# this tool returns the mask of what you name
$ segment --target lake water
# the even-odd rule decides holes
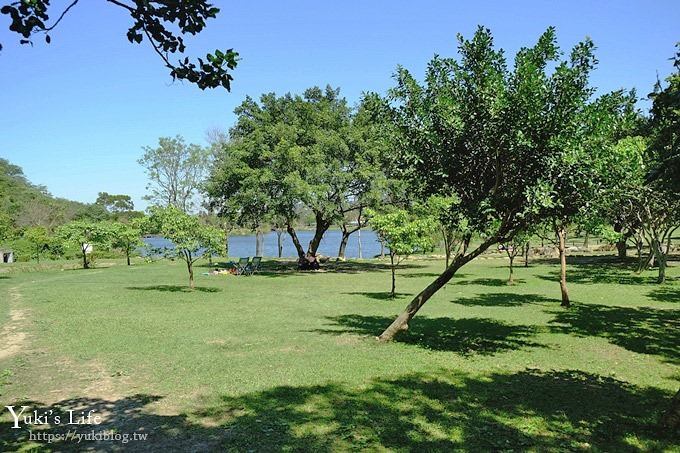
[[[256,249],[256,240],[254,235],[234,235],[229,237],[229,256],[234,257],[254,256]],[[340,230],[330,230],[325,233],[318,250],[321,255],[333,257],[337,255],[342,234]],[[376,234],[371,230],[361,230],[362,258],[371,258],[380,254],[380,245]],[[263,257],[278,257],[277,236],[276,232],[268,232],[264,237]],[[345,256],[349,258],[359,258],[359,231],[350,236],[347,246]],[[283,248],[282,257],[297,257],[297,253],[289,235],[285,232],[282,236]],[[173,244],[168,240],[162,237],[150,237],[143,240],[153,247],[165,247],[172,248]],[[297,235],[305,251],[314,234],[314,231],[298,231]]]

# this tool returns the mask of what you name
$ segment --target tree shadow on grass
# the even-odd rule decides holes
[[[347,292],[342,294],[353,295],[357,295],[365,297],[376,300],[386,300],[388,301],[393,300],[397,300],[412,296],[411,294],[405,293],[395,293],[395,296],[393,298],[391,292],[387,291],[385,292]]]
[[[615,257],[611,256],[580,256],[576,257],[568,257],[567,270],[567,281],[583,284],[610,284],[639,285],[656,284],[656,276],[646,275],[639,275],[634,272],[636,265],[636,261],[629,260],[622,262]],[[544,260],[546,264],[554,264],[556,268],[545,275],[539,275],[538,278],[550,281],[559,281],[559,261],[553,260]]]
[[[502,287],[513,286],[508,284],[508,279],[488,278],[479,278],[472,280],[464,280],[453,283],[456,285],[476,285],[483,286]],[[514,284],[521,284],[527,281],[523,279],[514,279]]]
[[[680,303],[680,286],[667,286],[659,286],[648,294],[648,298],[649,297],[657,301],[662,302]]]
[[[146,407],[162,398],[158,396],[139,394],[118,399],[108,400],[82,397],[63,400],[53,404],[34,401],[25,401],[12,404],[17,415],[21,410],[21,406],[27,406],[24,415],[33,415],[33,411],[37,411],[38,415],[49,414],[49,419],[43,416],[40,422],[47,421],[47,425],[25,425],[23,417],[19,417],[19,429],[14,429],[14,421],[7,409],[3,409],[3,418],[0,422],[0,451],[7,451],[99,451],[217,451],[229,436],[227,431],[217,428],[208,428],[189,422],[185,416],[179,415],[170,416],[154,414]],[[69,424],[70,420],[78,421],[81,416],[86,416],[92,414],[89,423]]]
[[[668,362],[680,365],[680,310],[674,309],[658,309],[647,307],[632,308],[591,304],[578,304],[567,310],[556,311],[556,316],[551,322],[553,331],[560,333],[582,336],[593,336],[605,338],[612,343],[634,352],[657,355]]]
[[[674,438],[665,438],[657,433],[655,423],[661,408],[665,408],[671,394],[656,389],[642,388],[610,378],[574,370],[559,371],[525,371],[514,374],[493,374],[482,378],[461,373],[439,372],[406,375],[393,379],[377,379],[359,388],[336,384],[301,387],[284,386],[236,397],[227,396],[198,410],[192,415],[208,423],[225,426],[230,436],[222,447],[236,451],[305,451],[316,452],[349,451],[584,451],[588,450],[626,452],[663,451],[674,444]],[[629,443],[632,438],[638,445]]]
[[[480,294],[475,297],[469,298],[460,298],[450,301],[453,303],[466,306],[485,306],[508,307],[514,307],[529,304],[553,304],[557,301],[540,295],[534,294],[500,293],[487,293],[485,294]]]
[[[396,274],[397,278],[435,278],[439,277],[442,273],[428,272],[421,272],[423,273],[415,272],[411,272],[401,273],[398,268]],[[456,277],[462,276],[462,274],[456,274]]]
[[[489,355],[525,347],[545,347],[528,339],[537,333],[536,329],[530,326],[506,324],[497,320],[482,318],[466,318],[460,319],[419,317],[411,322],[409,330],[399,335],[397,341],[401,343],[414,345],[425,349],[454,352],[463,355],[471,355],[476,354]],[[334,335],[351,334],[370,336],[378,336],[394,319],[389,317],[353,315],[343,315],[327,318],[335,328],[314,330],[314,332]]]
[[[194,287],[193,289],[187,286],[171,285],[153,285],[149,286],[136,286],[126,287],[126,289],[131,290],[148,291],[171,292],[176,292],[189,293],[197,291],[199,292],[214,293],[223,291],[219,288],[209,287]]]

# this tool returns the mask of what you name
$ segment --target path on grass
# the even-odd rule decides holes
[[[24,347],[27,342],[27,335],[23,330],[24,321],[28,316],[28,310],[19,308],[22,297],[17,287],[13,287],[9,289],[9,319],[0,332],[0,360],[7,358],[19,352]]]

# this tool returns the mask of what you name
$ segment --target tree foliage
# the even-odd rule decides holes
[[[655,181],[660,185],[673,192],[680,193],[680,41],[676,44],[677,50],[674,60],[674,66],[677,70],[667,78],[668,85],[664,89],[659,81],[656,85],[654,91],[650,96],[653,102],[649,127],[650,143],[649,149],[656,163],[650,175],[650,179]]]
[[[82,256],[83,264],[83,269],[89,269],[92,260],[87,258],[88,253],[92,253],[96,247],[106,248],[110,247],[113,234],[112,227],[109,222],[94,222],[90,221],[76,220],[63,225],[58,228],[56,234],[60,239],[69,244],[77,245]]]
[[[204,178],[209,168],[210,156],[207,150],[196,144],[187,145],[180,135],[173,138],[167,137],[160,137],[158,148],[144,147],[144,155],[137,162],[146,169],[150,182],[147,186],[148,194],[143,198],[161,206],[174,206],[185,212],[191,211],[195,204],[194,198],[201,187]]]
[[[235,111],[238,117],[237,123],[230,131],[230,140],[218,157],[207,186],[213,209],[237,224],[257,230],[264,222],[284,223],[300,257],[305,256],[305,250],[298,240],[295,229],[301,208],[308,209],[312,214],[315,224],[315,233],[309,249],[315,253],[325,232],[332,225],[342,220],[348,212],[360,209],[370,197],[369,193],[381,182],[380,162],[358,121],[337,88],[309,88],[302,96],[288,94],[279,97],[272,93],[262,95],[259,103],[248,97]]]
[[[432,233],[436,227],[434,218],[427,216],[415,216],[403,209],[397,209],[384,214],[378,214],[369,209],[367,213],[370,225],[382,241],[388,246],[392,276],[391,296],[395,298],[395,278],[396,268],[404,258],[415,253],[425,251],[433,246]]]
[[[199,58],[194,63],[186,57],[174,63],[169,60],[171,55],[183,55],[186,49],[183,36],[187,34],[196,35],[205,28],[207,20],[215,18],[220,10],[206,0],[105,0],[110,4],[120,7],[128,12],[133,22],[126,34],[129,43],[140,43],[146,38],[168,68],[173,79],[186,80],[197,85],[200,89],[222,87],[230,90],[233,78],[230,71],[236,68],[239,54],[232,49],[224,51],[217,50],[212,54],[207,54],[205,59]],[[1,6],[0,13],[8,16],[12,20],[8,30],[21,35],[20,44],[32,44],[35,36],[43,34],[47,43],[51,43],[51,33],[72,8],[78,4],[80,0],[72,0],[61,13],[54,14],[50,0],[20,0]]]
[[[509,241],[516,234],[548,217],[552,208],[567,201],[555,196],[566,192],[559,189],[569,164],[599,151],[599,141],[590,139],[588,119],[591,111],[606,110],[611,104],[601,100],[595,109],[591,100],[593,91],[588,84],[589,75],[596,63],[593,42],[585,40],[574,47],[566,60],[561,61],[554,28],[548,28],[534,47],[520,49],[515,58],[514,67],[509,69],[503,52],[495,49],[490,30],[480,27],[470,41],[459,36],[459,60],[437,57],[430,62],[422,86],[406,69],[400,68],[396,76],[397,85],[391,92],[387,121],[393,125],[395,157],[400,173],[422,200],[432,195],[455,196],[459,201],[457,209],[466,220],[471,233],[479,234],[482,240],[475,248],[464,248],[453,259],[446,271],[417,295],[380,338],[389,339],[408,327],[408,323],[427,300],[454,276],[458,269],[496,243]]]
[[[189,284],[192,289],[194,285],[193,265],[201,256],[201,250],[207,250],[212,253],[224,251],[225,237],[222,231],[214,227],[202,224],[198,217],[187,214],[173,205],[165,207],[151,207],[151,213],[146,224],[146,229],[159,234],[171,241],[175,246],[175,254],[185,261],[189,277]]]

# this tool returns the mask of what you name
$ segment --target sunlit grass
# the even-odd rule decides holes
[[[588,259],[575,259],[569,270],[573,310],[560,309],[555,264],[541,263],[515,269],[515,286],[508,286],[506,261],[499,258],[474,261],[428,302],[399,341],[385,345],[374,340],[416,293],[444,268],[441,260],[407,260],[397,273],[397,299],[389,299],[390,275],[384,263],[366,261],[327,265],[324,272],[300,273],[281,262],[269,261],[262,272],[251,277],[201,275],[210,268],[198,268],[196,290],[190,291],[183,262],[105,266],[95,269],[12,273],[0,282],[3,301],[11,288],[22,296],[15,306],[31,314],[21,327],[31,335],[20,353],[0,361],[0,370],[11,370],[12,380],[3,386],[3,402],[35,401],[45,406],[74,398],[92,398],[98,380],[104,380],[111,398],[125,407],[140,406],[127,423],[156,426],[156,441],[190,442],[196,436],[207,436],[210,446],[240,451],[294,449],[314,451],[358,449],[381,450],[577,450],[630,451],[669,448],[673,441],[658,436],[653,427],[668,397],[677,389],[680,335],[679,267],[670,267],[671,283],[662,287],[653,284],[653,272],[637,276],[626,269]],[[25,437],[4,437],[8,450],[24,444]],[[9,313],[9,304],[3,303],[1,313]]]

